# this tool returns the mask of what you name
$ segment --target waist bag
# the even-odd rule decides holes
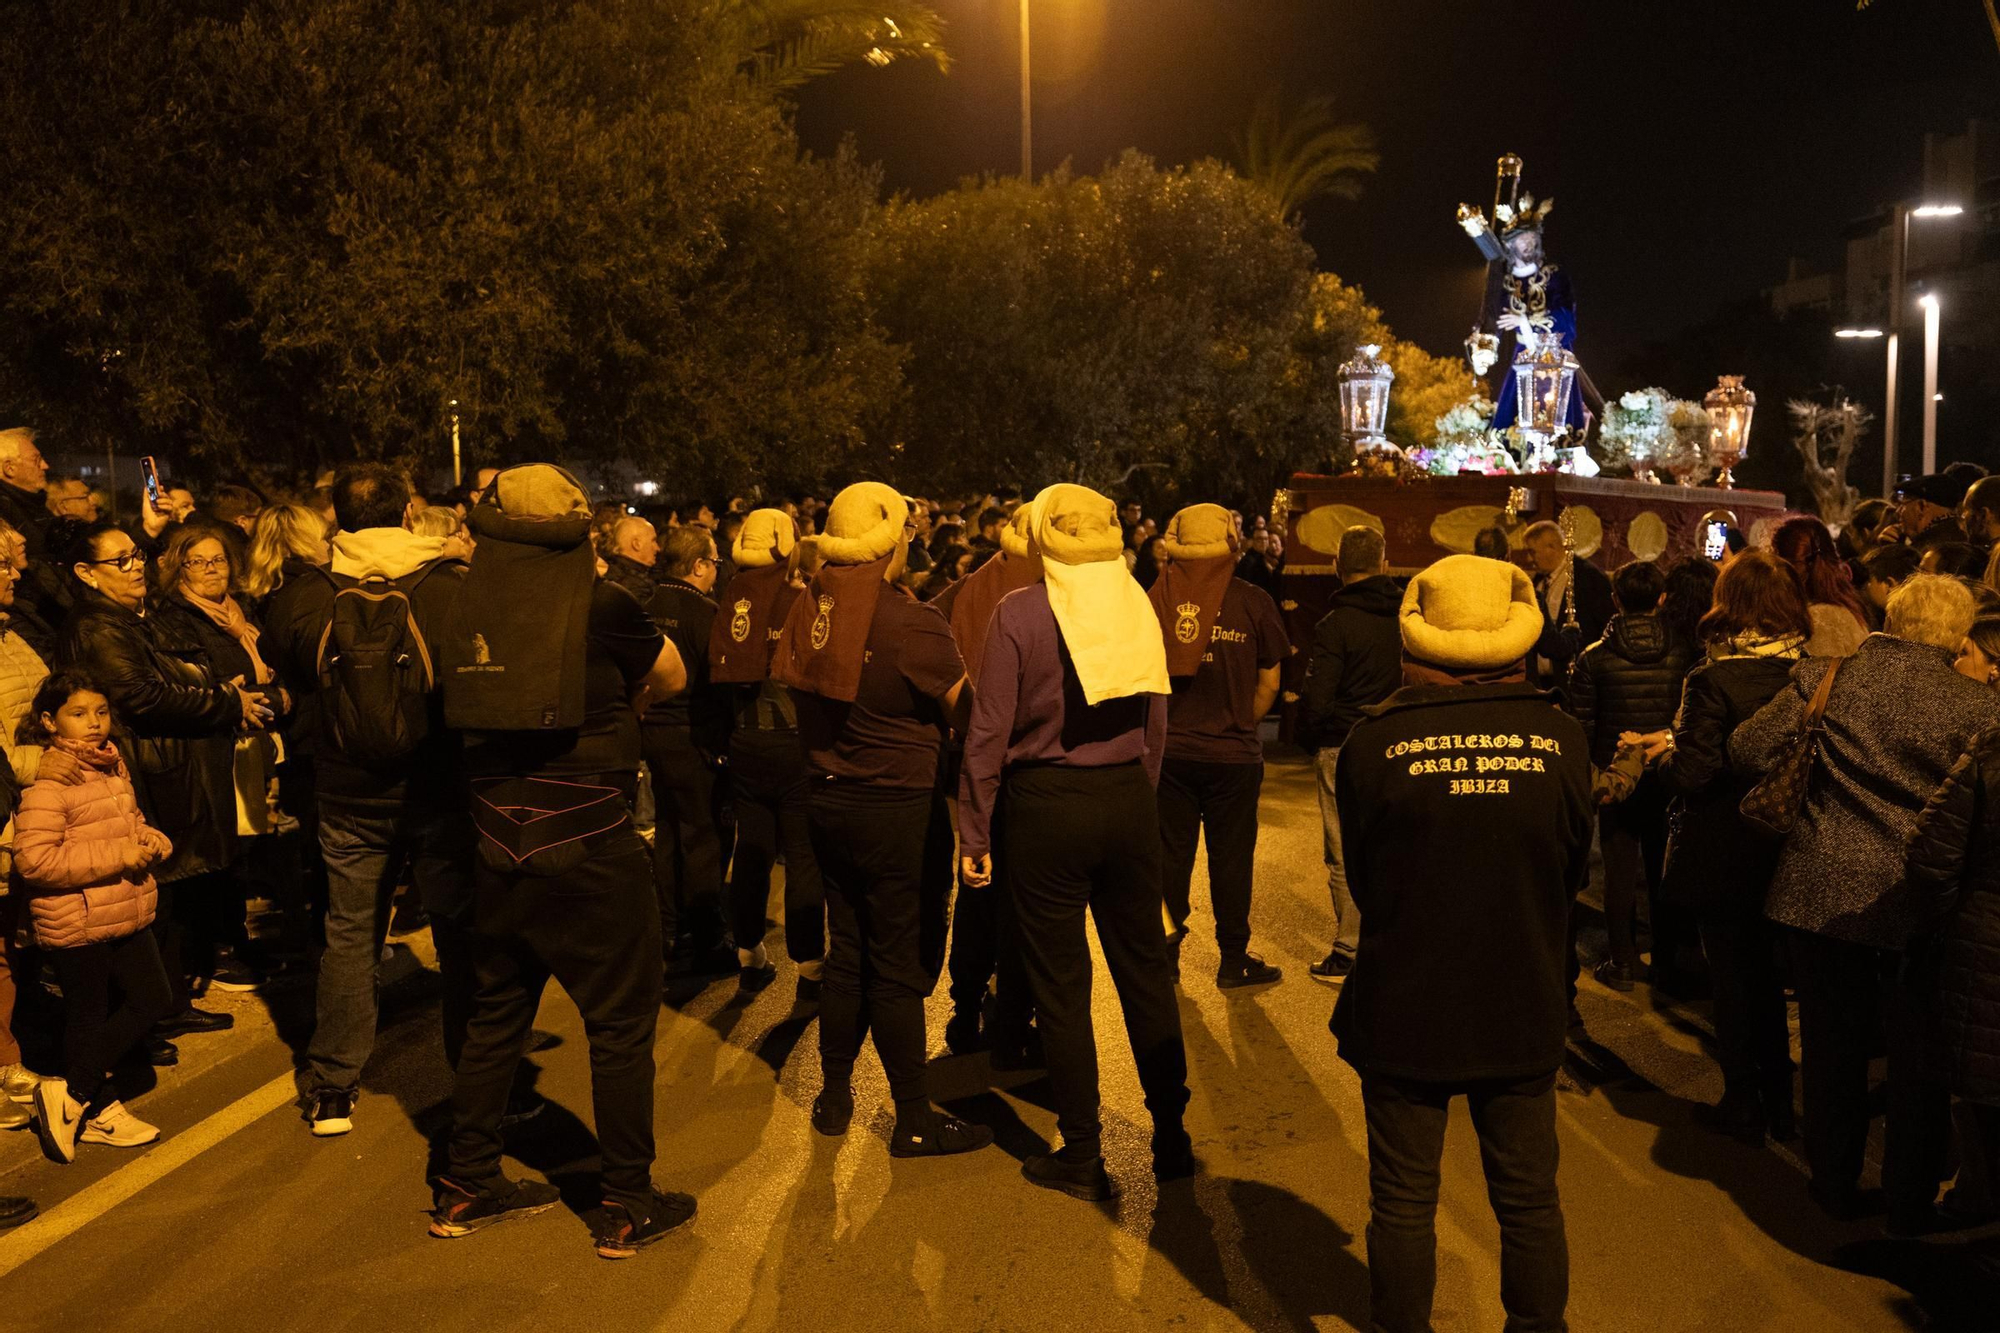
[[[629,808],[626,793],[618,787],[530,778],[499,778],[472,783],[472,815],[479,834],[478,853],[482,863],[496,872],[546,877],[565,874],[584,862],[593,849],[628,824]]]

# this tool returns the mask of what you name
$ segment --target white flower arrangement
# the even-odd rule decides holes
[[[1598,440],[1598,459],[1606,468],[1628,468],[1636,475],[1645,476],[1658,467],[1660,454],[1671,447],[1671,432],[1668,421],[1671,398],[1660,388],[1646,388],[1625,393],[1607,405]]]

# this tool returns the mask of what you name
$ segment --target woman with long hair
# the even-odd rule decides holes
[[[308,568],[325,564],[330,557],[328,525],[319,511],[302,503],[282,503],[269,506],[260,514],[251,537],[247,562],[240,581],[242,591],[259,609],[284,582]]]
[[[1840,559],[1831,534],[1825,524],[1808,516],[1797,516],[1782,523],[1772,537],[1772,551],[1797,574],[1807,598],[1813,626],[1806,655],[1818,657],[1844,657],[1852,654],[1869,632],[1867,619],[1845,562]]]
[[[1714,1127],[1744,1136],[1790,1138],[1793,1125],[1792,1072],[1784,1001],[1777,966],[1778,931],[1762,914],[1778,848],[1744,823],[1737,807],[1752,781],[1730,765],[1728,741],[1736,729],[1789,683],[1792,667],[1804,653],[1813,624],[1799,580],[1771,551],[1746,551],[1721,572],[1699,630],[1708,657],[1689,672],[1661,771],[1672,799],[1662,901],[1694,911],[1710,970],[1718,1052],[1724,1075],[1724,1098],[1706,1114]]]

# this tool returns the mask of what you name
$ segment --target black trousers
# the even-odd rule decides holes
[[[924,1004],[939,979],[945,948],[952,839],[940,796],[931,789],[881,788],[814,778],[807,824],[825,888],[830,937],[820,1009],[820,1049],[825,1087],[837,1091],[847,1087],[864,1038],[871,1034],[896,1102],[926,1099],[926,1042]]]
[[[1554,1073],[1517,1082],[1427,1083],[1363,1074],[1362,1091],[1368,1134],[1371,1207],[1366,1244],[1371,1283],[1371,1329],[1378,1333],[1429,1333],[1436,1278],[1435,1217],[1449,1104],[1454,1096],[1466,1096],[1478,1138],[1489,1195],[1501,1232],[1501,1294],[1508,1333],[1557,1333],[1564,1328],[1570,1265],[1557,1185]]]
[[[1671,929],[1663,941],[1656,889],[1662,878],[1667,837],[1666,808],[1662,786],[1649,774],[1626,801],[1603,807],[1599,810],[1599,839],[1604,868],[1604,910],[1611,959],[1623,965],[1636,968],[1640,961],[1635,941],[1638,896],[1642,882],[1646,888],[1655,937],[1654,964],[1665,967],[1673,965]]]
[[[1870,1119],[1868,1073],[1872,1035],[1879,1019],[1887,1039],[1887,1109],[1881,1182],[1891,1211],[1920,1209],[1931,1204],[1947,1169],[1950,1134],[1949,1090],[1926,1056],[1930,1017],[1927,988],[1909,976],[1904,955],[1789,928],[1785,933],[1799,999],[1805,1147],[1814,1183],[1834,1192],[1854,1189],[1861,1174]]]
[[[1157,815],[1162,856],[1162,880],[1167,911],[1176,929],[1183,928],[1191,914],[1190,891],[1199,838],[1206,830],[1212,908],[1218,945],[1224,957],[1245,953],[1251,937],[1250,918],[1254,856],[1258,827],[1258,802],[1263,772],[1263,763],[1229,764],[1167,759],[1162,766],[1157,796]]]
[[[642,728],[642,752],[651,775],[655,807],[653,877],[658,899],[663,949],[670,949],[682,934],[690,937],[697,951],[720,945],[724,934],[722,895],[724,857],[716,819],[716,774],[709,760],[697,748],[688,729],[647,723]]]
[[[560,982],[582,1015],[589,1047],[594,1118],[601,1151],[604,1196],[645,1217],[650,1210],[655,1068],[653,1046],[662,993],[658,906],[647,875],[647,849],[629,824],[597,841],[586,860],[568,873],[547,877],[495,872],[481,863],[475,874],[471,947],[478,988],[455,1078],[449,1160],[453,1178],[475,1189],[496,1188],[502,1173],[501,1119],[544,987],[550,978]]]
[[[1759,1096],[1769,1108],[1792,1107],[1792,1065],[1782,980],[1778,966],[1779,930],[1763,916],[1759,902],[1729,902],[1698,911],[1700,937],[1709,963],[1716,1040],[1726,1095],[1734,1099]]]
[[[1005,853],[1006,810],[1004,791],[995,806],[991,828],[992,880],[985,888],[959,887],[954,898],[949,962],[950,994],[957,1013],[980,1013],[990,985],[995,995],[990,1034],[993,1044],[1017,1049],[1027,1041],[1034,1018],[1034,1004],[1021,953],[1019,930]]]
[[[1065,1148],[1083,1156],[1097,1153],[1101,1136],[1097,1051],[1091,1013],[1093,967],[1085,924],[1086,911],[1094,923],[1122,1012],[1147,1107],[1157,1127],[1179,1126],[1188,1097],[1185,1049],[1160,914],[1158,806],[1144,770],[1136,764],[1105,768],[1027,767],[1009,771],[1002,783],[1007,810],[1004,851],[1019,929],[1023,962],[1034,997]]]
[[[796,732],[739,732],[732,741],[730,753],[737,846],[731,864],[731,895],[734,937],[739,948],[750,949],[764,938],[773,864],[781,849],[785,857],[784,886],[786,952],[793,962],[814,962],[826,956],[825,891],[808,828],[810,780]]]
[[[144,930],[107,942],[47,951],[63,990],[65,1077],[70,1097],[93,1110],[109,1067],[130,1050],[156,1021],[168,1015],[173,998],[153,935]]]

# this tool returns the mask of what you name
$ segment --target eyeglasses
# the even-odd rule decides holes
[[[81,562],[88,565],[114,565],[122,572],[130,572],[135,568],[142,567],[147,563],[148,557],[143,551],[131,550],[113,558]]]
[[[188,557],[183,562],[183,567],[188,570],[197,571],[226,570],[230,564],[226,554],[212,557]]]

